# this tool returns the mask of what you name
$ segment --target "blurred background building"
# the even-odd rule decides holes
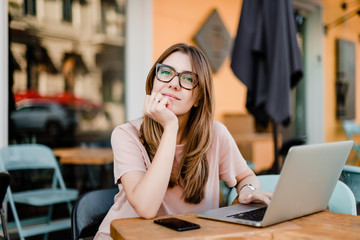
[[[101,140],[109,137],[109,133],[115,125],[125,121],[124,106],[124,67],[125,1],[119,1],[109,0],[105,1],[39,0],[9,0],[8,10],[11,18],[9,31],[11,56],[10,64],[16,65],[12,73],[13,81],[12,91],[17,107],[16,116],[10,117],[10,141],[20,142],[27,141],[35,141],[58,146]],[[59,116],[61,110],[51,111],[53,104],[59,104],[68,114],[63,116]],[[64,122],[70,116],[73,111],[73,126],[67,126]],[[64,134],[69,134],[71,138],[63,139]],[[24,99],[43,100],[29,102]],[[25,122],[20,119],[30,119]]]

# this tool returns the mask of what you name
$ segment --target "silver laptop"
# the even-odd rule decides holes
[[[353,144],[353,141],[342,141],[340,142],[335,142],[310,145],[294,146],[289,150],[270,204],[267,207],[262,204],[240,204],[206,211],[198,213],[198,217],[242,224],[260,227],[264,227],[310,214],[321,211],[327,208],[330,199]]]

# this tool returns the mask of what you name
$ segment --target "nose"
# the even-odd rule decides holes
[[[180,84],[180,80],[178,75],[176,75],[169,83],[169,88],[173,88],[177,90],[179,90],[181,88]]]

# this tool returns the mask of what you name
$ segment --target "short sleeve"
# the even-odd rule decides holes
[[[242,174],[248,167],[246,162],[239,150],[235,141],[230,133],[226,127],[222,123],[214,124],[215,135],[217,139],[219,151],[219,170],[220,180],[224,181],[230,187],[234,187],[237,183],[236,177]]]
[[[112,133],[111,138],[111,143],[114,156],[114,173],[115,183],[118,184],[120,183],[120,178],[126,173],[132,171],[141,171],[146,172],[147,168],[145,161],[148,160],[144,155],[145,149],[141,143],[135,132],[129,128],[130,124],[128,124],[127,127],[122,125],[115,128]]]

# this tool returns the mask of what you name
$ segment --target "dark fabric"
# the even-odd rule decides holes
[[[0,205],[1,203],[0,208],[2,208],[2,203],[6,194],[8,186],[9,186],[10,178],[9,174],[6,172],[0,172]]]
[[[302,77],[302,61],[296,38],[296,29],[292,1],[288,0],[244,0],[236,38],[234,43],[231,66],[234,73],[248,88],[246,107],[260,125],[267,126],[270,117],[277,124],[287,125],[290,119],[291,107],[290,100],[291,88],[295,86]]]
[[[71,222],[72,232],[72,239],[77,240],[81,238],[90,237],[94,237],[103,219],[111,207],[114,203],[114,197],[118,192],[118,188],[107,189],[95,190],[84,194],[76,201],[72,210]]]

